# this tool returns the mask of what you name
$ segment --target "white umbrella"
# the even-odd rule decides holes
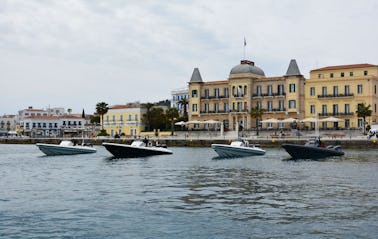
[[[186,122],[182,121],[178,121],[180,122],[176,122],[175,125],[177,125],[181,126],[186,125]]]
[[[309,117],[311,118],[306,118],[301,120],[301,122],[318,122],[319,120],[320,119],[313,118]]]
[[[286,118],[288,119],[281,120],[281,122],[286,123],[292,123],[298,120],[294,118]]]
[[[318,121],[323,122],[339,122],[344,120],[339,118],[333,117],[327,117],[329,118],[325,118]]]
[[[204,121],[204,123],[211,124],[216,124],[220,123],[220,121],[212,120],[213,119]]]
[[[268,118],[270,119],[262,120],[261,123],[277,123],[281,122],[277,119],[273,118]]]
[[[191,121],[186,122],[186,124],[197,124],[204,123],[204,121],[193,120]]]

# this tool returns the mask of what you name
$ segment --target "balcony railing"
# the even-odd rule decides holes
[[[256,94],[258,93],[251,95],[255,98],[264,97],[285,97],[286,95],[286,93],[284,92],[280,93],[264,93]]]
[[[221,95],[217,96],[201,96],[201,99],[210,99],[208,100],[213,99],[223,99],[228,98],[228,96],[224,96]]]
[[[325,98],[333,98],[348,97],[353,97],[354,95],[353,93],[349,93],[347,94],[326,94],[318,95],[319,100],[320,99]]]
[[[228,113],[228,112],[224,110],[212,111],[208,110],[210,111],[200,111],[201,114],[223,114]]]
[[[327,116],[325,117],[332,116],[353,116],[354,114],[354,112],[330,112],[328,113],[318,113],[319,116]]]
[[[249,111],[246,109],[236,109],[234,110],[230,110],[230,112],[235,113],[246,113]]]
[[[264,113],[270,113],[281,112],[285,112],[286,110],[286,108],[274,108],[270,109],[264,109]]]

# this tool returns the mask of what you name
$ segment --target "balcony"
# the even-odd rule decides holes
[[[328,113],[319,113],[317,114],[321,117],[322,116],[326,117],[333,116],[353,116],[354,114],[354,112],[332,112]]]
[[[285,97],[286,95],[286,93],[284,92],[280,93],[271,93],[257,94],[257,93],[252,95],[253,98],[259,98],[274,97]]]
[[[354,94],[353,93],[350,93],[346,94],[328,94],[318,95],[319,100],[320,99],[331,98],[343,98],[354,97]]]
[[[286,108],[274,108],[270,109],[264,109],[264,113],[277,113],[286,112]]]
[[[221,99],[228,99],[228,96],[223,96],[219,95],[221,96],[201,96],[201,100],[206,100]]]
[[[224,110],[220,110],[216,111],[200,111],[201,114],[227,114],[228,112]]]
[[[233,97],[236,98],[242,98],[246,96],[245,94],[234,94]]]
[[[248,110],[246,109],[238,109],[240,110],[236,109],[234,110],[230,110],[231,113],[248,113]]]

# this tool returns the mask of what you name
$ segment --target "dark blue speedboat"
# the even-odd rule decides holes
[[[318,138],[314,140],[309,140],[305,145],[291,144],[283,144],[282,147],[289,153],[293,160],[294,159],[321,159],[329,157],[337,156],[341,156],[345,154],[344,153],[341,148],[341,146],[334,146],[330,145],[326,147],[326,146],[322,144],[319,138]]]
[[[138,140],[137,140],[131,143],[131,145],[112,143],[108,143],[104,142],[102,145],[112,154],[117,158],[127,158],[144,157],[156,155],[170,154],[174,153],[172,151],[167,149],[165,145],[163,145],[153,146],[152,143],[146,143],[142,141]]]

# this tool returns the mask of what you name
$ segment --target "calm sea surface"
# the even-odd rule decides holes
[[[268,149],[266,156],[223,160],[212,159],[217,155],[209,148],[172,148],[174,155],[132,159],[113,160],[106,150],[99,146],[96,154],[85,155],[46,157],[33,145],[0,145],[0,238],[206,238],[378,238],[378,150],[346,151],[346,157],[319,162],[311,161],[285,161],[288,156],[284,150]]]

